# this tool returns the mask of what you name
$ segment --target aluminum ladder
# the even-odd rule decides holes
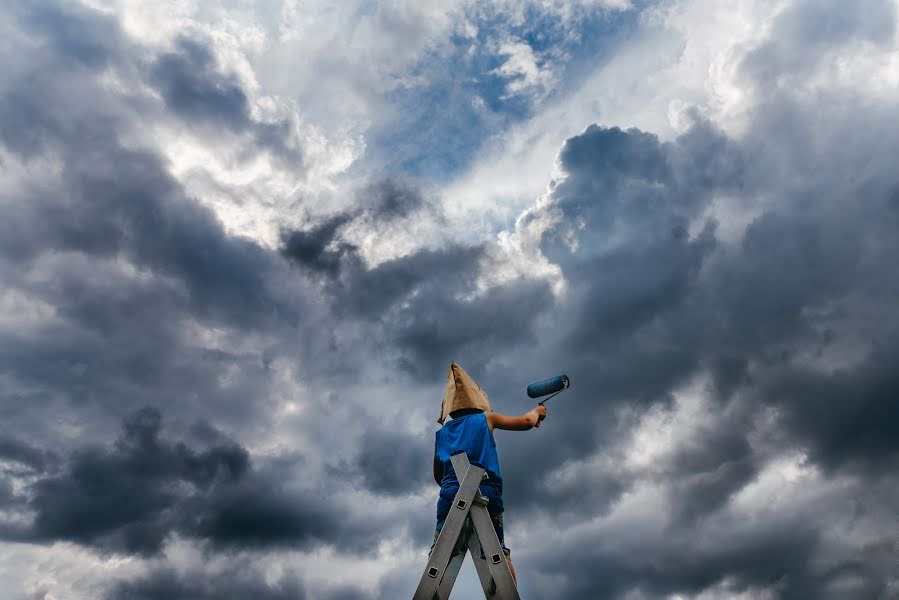
[[[436,542],[412,600],[447,600],[466,556],[470,550],[485,597],[491,600],[521,600],[487,509],[487,498],[479,493],[479,484],[488,477],[483,468],[470,464],[464,450],[451,455],[452,464],[460,484],[451,508]]]

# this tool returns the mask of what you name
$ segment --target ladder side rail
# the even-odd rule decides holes
[[[433,600],[452,556],[453,551],[472,506],[475,498],[479,491],[479,486],[486,474],[485,469],[471,465],[463,452],[452,457],[454,467],[457,473],[464,473],[463,477],[459,478],[460,486],[429,559],[413,598],[415,600]],[[463,460],[456,460],[460,455]]]
[[[497,597],[503,600],[520,600],[519,594],[495,530],[487,508],[477,503],[471,510],[470,517],[473,522],[475,531],[480,541],[490,573],[496,585]]]
[[[451,592],[468,552],[468,546],[459,548],[459,553],[452,557],[445,571],[442,579],[438,587],[437,597],[441,600],[447,600],[450,596]]]
[[[467,454],[463,451],[457,451],[450,457],[453,468],[461,485],[462,480],[459,476],[459,474],[466,474],[471,465],[467,457]]]
[[[480,502],[480,496],[475,501],[469,514],[474,526],[474,532],[471,537],[477,537],[486,559],[486,564],[493,580],[492,585],[488,587],[484,585],[484,579],[478,571],[485,592],[485,596],[490,597],[490,589],[495,586],[496,590],[496,597],[503,600],[520,600],[519,594],[501,546],[485,503]],[[450,456],[453,466],[457,473],[463,472],[471,466],[464,452]],[[472,550],[472,557],[477,568],[479,564],[480,551],[476,555]],[[494,562],[498,554],[499,562]]]
[[[486,598],[494,597],[496,593],[496,585],[491,574],[486,560],[486,556],[482,556],[482,550],[477,532],[473,532],[469,539],[468,547],[482,587]]]

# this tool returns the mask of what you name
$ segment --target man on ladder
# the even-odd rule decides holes
[[[460,366],[453,362],[449,370],[439,421],[443,426],[436,434],[434,465],[434,480],[441,486],[437,507],[437,524],[429,561],[415,595],[415,600],[447,599],[466,552],[470,550],[486,595],[501,598],[518,598],[515,572],[505,543],[503,522],[502,481],[493,433],[494,429],[522,431],[538,427],[546,415],[546,408],[541,404],[521,416],[509,417],[492,411],[487,395]]]

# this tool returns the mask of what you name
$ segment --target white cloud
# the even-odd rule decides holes
[[[51,546],[42,546],[26,544],[0,543],[0,588],[8,600],[94,600],[101,597],[108,582],[118,578],[129,578],[139,573],[141,561],[133,558],[118,558],[98,555],[90,551],[68,543],[58,543]]]
[[[531,102],[536,104],[551,90],[554,78],[551,66],[545,59],[536,54],[530,45],[520,40],[509,39],[500,44],[498,53],[506,58],[505,62],[499,67],[494,72],[507,79],[506,88],[506,97],[522,94],[528,96]]]

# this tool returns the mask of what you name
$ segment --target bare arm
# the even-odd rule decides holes
[[[519,416],[508,416],[493,412],[487,414],[487,420],[491,430],[498,429],[518,431],[528,430],[535,427],[539,427],[541,421],[545,418],[546,412],[545,406],[541,404],[530,411]]]

